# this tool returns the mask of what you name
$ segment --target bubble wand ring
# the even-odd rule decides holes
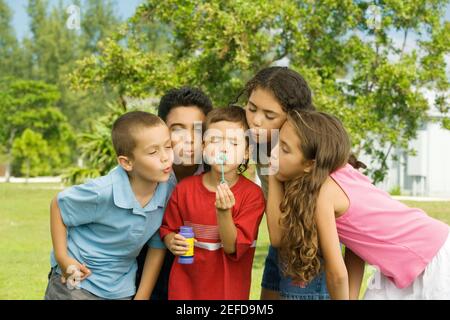
[[[216,163],[221,165],[221,179],[220,183],[227,183],[224,176],[224,165],[227,159],[226,154],[222,152],[218,154],[216,158]]]

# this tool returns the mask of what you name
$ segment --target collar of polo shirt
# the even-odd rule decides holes
[[[167,183],[159,183],[152,198],[148,204],[142,209],[134,194],[132,190],[129,178],[126,172],[121,166],[118,166],[113,169],[111,173],[113,178],[113,192],[114,204],[120,208],[129,209],[133,209],[134,213],[154,211],[158,208],[164,208],[167,185]]]

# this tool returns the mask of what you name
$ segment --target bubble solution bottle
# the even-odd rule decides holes
[[[189,245],[188,251],[183,255],[179,256],[178,262],[181,264],[192,264],[194,261],[194,233],[192,227],[185,226],[181,226],[179,234],[183,236],[185,238]]]

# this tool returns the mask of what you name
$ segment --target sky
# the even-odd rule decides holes
[[[29,33],[29,19],[26,12],[26,5],[29,0],[6,0],[7,3],[13,11],[14,16],[13,19],[13,25],[19,38],[21,39]],[[139,4],[146,0],[116,0],[118,15],[124,19],[131,17],[134,14],[135,10]],[[450,3],[446,6],[445,20],[450,21]],[[56,5],[60,0],[48,0],[50,5]],[[63,3],[69,6],[73,1],[67,0],[63,0]]]
[[[13,11],[13,25],[19,38],[21,39],[29,33],[29,19],[26,12],[26,5],[29,0],[6,0],[6,2]],[[146,0],[116,0],[116,4],[119,16],[124,19],[131,17],[134,14],[135,10],[139,4]],[[444,20],[450,21],[450,2],[446,8],[445,16]],[[51,6],[56,5],[60,0],[48,0],[50,5]],[[69,6],[73,1],[67,0],[63,0],[63,3]]]
[[[29,0],[6,0],[6,2],[13,12],[13,19],[12,24],[15,29],[17,36],[21,39],[29,33],[29,20],[28,16],[26,12],[26,6]],[[116,0],[116,6],[118,14],[121,18],[126,19],[132,16],[139,4],[146,0]],[[58,5],[59,0],[49,0],[49,6]],[[67,0],[63,0],[63,3],[69,6],[73,1]],[[81,8],[81,14],[83,9]]]

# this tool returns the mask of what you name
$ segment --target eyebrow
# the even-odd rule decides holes
[[[273,111],[265,109],[266,108],[259,107],[253,102],[250,100],[247,102],[252,105],[252,106],[263,110],[264,112],[269,113],[275,115],[279,115],[279,114]]]
[[[182,123],[174,123],[170,125],[170,128],[177,126],[180,126],[184,128],[186,127],[186,125]]]

